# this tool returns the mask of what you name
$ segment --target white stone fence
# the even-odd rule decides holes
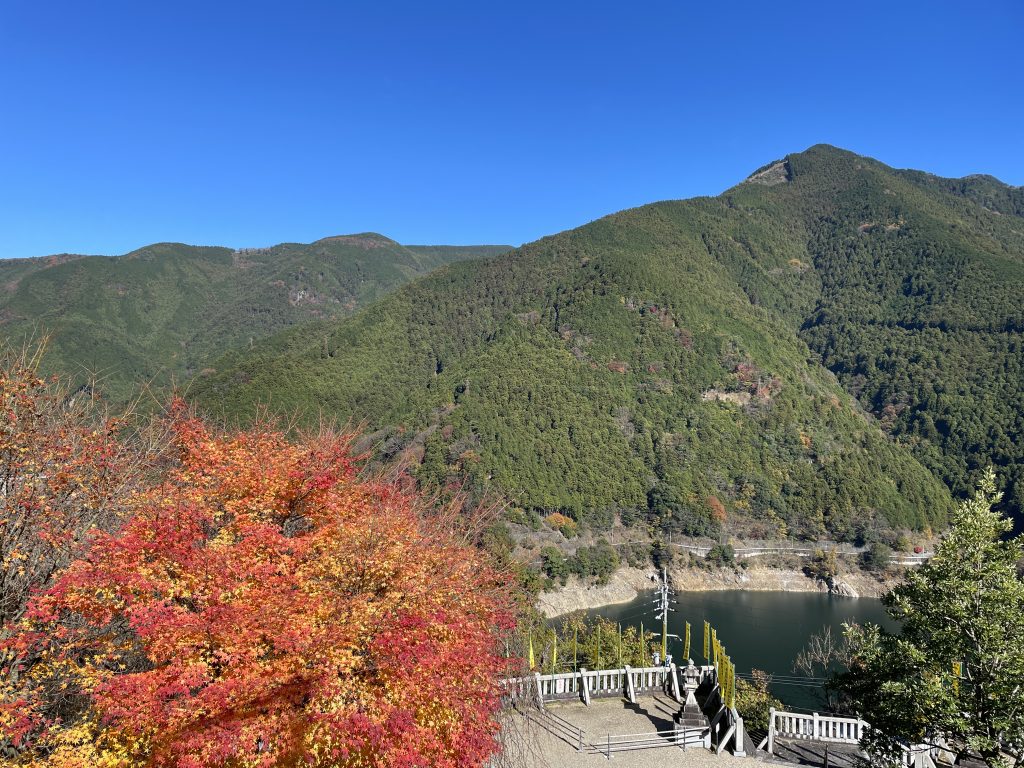
[[[546,702],[579,700],[589,706],[593,698],[622,697],[635,704],[639,695],[661,693],[668,695],[681,704],[685,701],[687,688],[710,682],[712,687],[705,702],[704,710],[709,719],[710,729],[707,746],[720,753],[732,743],[734,755],[745,756],[743,722],[736,710],[725,705],[718,682],[717,669],[713,666],[691,666],[681,669],[672,663],[669,667],[662,666],[633,668],[628,665],[620,668],[549,674],[535,673],[531,676],[502,681],[506,696],[513,701],[529,703],[544,712]],[[633,749],[659,744],[676,743],[684,747],[690,737],[684,733],[669,740],[662,738],[656,742],[624,736],[610,738],[604,749],[609,755],[617,749]]]
[[[772,708],[769,715],[769,730],[766,740],[768,753],[774,755],[775,739],[780,738],[846,744],[858,744],[869,726],[862,719],[817,714],[803,714],[776,710]],[[908,768],[936,768],[936,760],[939,750],[928,745],[903,746],[902,764]]]
[[[868,724],[861,719],[814,714],[803,714],[776,710],[772,708],[769,713],[769,727],[767,741],[768,753],[773,754],[774,738],[801,739],[849,744],[858,744]]]
[[[532,687],[535,702],[542,710],[546,701],[570,700],[577,699],[589,704],[592,698],[624,697],[635,704],[637,695],[661,691],[673,696],[677,701],[681,701],[678,669],[674,664],[669,667],[662,666],[633,668],[627,665],[622,668],[591,670],[583,668],[576,672],[548,674],[535,673],[532,677],[505,681],[503,685],[513,698],[523,699],[528,696],[527,689]]]

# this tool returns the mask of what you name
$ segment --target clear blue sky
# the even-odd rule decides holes
[[[976,1],[794,2],[490,2],[191,2],[52,2],[0,0],[0,257],[27,256],[58,252],[119,253],[159,240],[252,247],[373,229],[407,243],[521,243],[638,203],[718,193],[766,162],[821,141],[836,144],[895,165],[955,176],[982,171],[1024,185],[1024,3]]]

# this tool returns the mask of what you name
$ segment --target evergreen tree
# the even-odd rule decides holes
[[[952,525],[930,561],[908,577],[885,598],[890,614],[902,624],[902,635],[889,635],[876,626],[847,626],[847,636],[854,648],[849,670],[837,677],[836,684],[852,696],[859,712],[872,726],[865,744],[881,758],[898,754],[899,742],[920,743],[943,737],[960,753],[976,753],[990,766],[1024,765],[1024,586],[1016,570],[1024,552],[1024,537],[1006,539],[1011,523],[992,508],[1000,501],[993,470],[987,470],[975,496],[958,507]]]

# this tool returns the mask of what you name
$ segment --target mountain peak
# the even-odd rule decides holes
[[[384,247],[395,246],[400,246],[397,242],[380,234],[372,232],[329,236],[316,241],[313,245],[331,243],[337,243],[350,245],[363,248],[367,250]]]
[[[219,246],[210,246],[194,245],[178,242],[159,242],[143,246],[119,257],[128,260],[142,259],[146,260],[166,258],[183,257],[203,258],[213,254],[223,254],[228,252],[232,249]]]
[[[766,186],[773,186],[791,181],[797,176],[807,174],[829,166],[840,166],[847,165],[853,168],[855,164],[869,159],[847,150],[819,142],[800,152],[787,154],[784,158],[773,161],[757,169],[746,178],[743,183],[751,183]]]

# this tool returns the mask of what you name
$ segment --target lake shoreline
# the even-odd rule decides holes
[[[893,577],[881,578],[859,571],[850,573],[828,582],[810,577],[800,570],[751,567],[744,569],[723,568],[710,570],[698,568],[674,568],[670,572],[673,588],[680,592],[705,592],[737,590],[771,592],[806,592],[827,593],[851,598],[864,597],[879,598],[895,584]],[[572,576],[565,585],[551,592],[540,593],[535,606],[545,617],[550,619],[580,610],[589,610],[631,602],[642,592],[654,588],[657,575],[653,567],[643,569],[624,566],[613,573],[606,584],[598,586],[586,584]]]
[[[879,600],[871,598],[846,599],[818,590],[778,590],[710,589],[701,591],[678,591],[667,624],[667,651],[676,659],[704,659],[702,639],[705,622],[716,631],[717,637],[742,673],[757,669],[777,677],[771,684],[772,693],[787,705],[804,709],[819,708],[814,683],[794,679],[796,658],[808,645],[811,638],[826,631],[839,638],[848,624],[875,624],[889,631],[898,631],[898,624]],[[592,626],[597,616],[607,621],[606,628],[642,630],[652,639],[660,639],[662,623],[654,592],[646,590],[629,603],[602,607],[583,614]],[[571,631],[560,636],[560,659],[575,659],[579,651]],[[599,649],[587,634],[586,646],[595,652],[585,654],[590,664],[599,663],[595,657]],[[691,641],[689,652],[684,648],[688,624]],[[558,627],[562,619],[548,619],[548,626]],[[543,656],[550,648],[540,647],[539,651]]]

